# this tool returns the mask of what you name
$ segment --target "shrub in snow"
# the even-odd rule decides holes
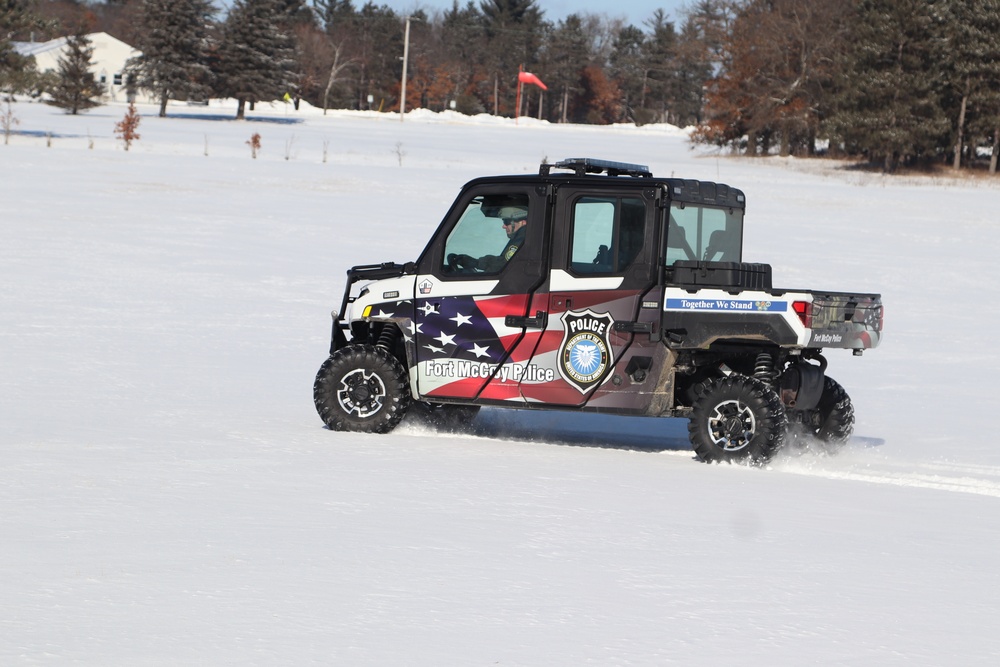
[[[140,122],[140,117],[135,108],[134,104],[130,103],[127,111],[122,120],[115,127],[115,134],[124,144],[125,150],[128,151],[132,142],[139,139],[140,137],[136,130]]]

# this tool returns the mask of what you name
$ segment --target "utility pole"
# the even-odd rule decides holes
[[[404,45],[403,62],[401,86],[400,115],[401,123],[405,118],[406,91],[408,58],[409,42],[410,26],[410,21],[420,19],[413,19],[410,15],[405,17]]]

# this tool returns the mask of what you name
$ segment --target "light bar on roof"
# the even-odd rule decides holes
[[[652,177],[649,166],[591,158],[568,158],[560,161],[550,166],[554,168],[573,170],[577,175],[605,173],[610,176],[626,175],[636,177]]]

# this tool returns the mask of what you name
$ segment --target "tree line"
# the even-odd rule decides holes
[[[821,144],[835,154],[860,156],[890,172],[898,167],[945,163],[958,168],[975,162],[981,154],[989,154],[989,171],[995,174],[1000,143],[1000,0],[750,0],[729,5],[719,71],[706,82],[705,120],[696,134],[701,141],[731,146],[750,154],[813,154]]]
[[[405,33],[409,30],[406,107],[539,117],[555,123],[663,122],[697,126],[693,139],[750,154],[813,155],[820,151],[861,158],[890,172],[901,166],[942,163],[960,168],[987,159],[995,172],[1000,145],[1000,0],[695,0],[675,22],[659,9],[638,26],[601,14],[578,13],[550,22],[536,0],[468,0],[432,14],[420,9],[407,17],[369,0],[235,0],[223,17],[208,0],[0,0],[0,87],[9,92],[41,87],[8,45],[32,32],[38,38],[103,30],[138,48],[144,54],[129,65],[128,80],[159,98],[163,115],[169,99],[237,98],[241,117],[247,105],[285,97],[324,108],[399,110]],[[540,77],[548,90],[529,86],[517,109],[517,75],[521,68]]]
[[[716,0],[705,0],[692,9],[679,32],[661,9],[652,14],[641,29],[601,14],[574,14],[552,23],[534,0],[472,0],[432,14],[420,9],[408,18],[372,1],[357,5],[351,0],[235,0],[223,17],[208,0],[108,0],[100,3],[75,0],[0,0],[8,15],[0,18],[0,39],[48,38],[104,30],[144,52],[129,73],[134,84],[160,95],[167,92],[174,99],[229,95],[248,103],[290,96],[323,108],[399,110],[404,29],[407,18],[410,25],[407,110],[417,107],[511,116],[518,112],[558,122],[671,122],[682,126],[700,122],[704,82],[712,70],[712,55],[706,50]],[[534,89],[515,111],[517,75],[520,68],[537,73],[549,90]],[[33,81],[15,80],[11,67],[4,67],[3,89],[29,90]],[[0,40],[0,51],[10,56],[11,50]]]

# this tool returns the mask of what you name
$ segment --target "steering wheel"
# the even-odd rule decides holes
[[[447,255],[447,265],[450,271],[458,273],[473,273],[478,267],[478,260],[468,255],[452,253]]]

